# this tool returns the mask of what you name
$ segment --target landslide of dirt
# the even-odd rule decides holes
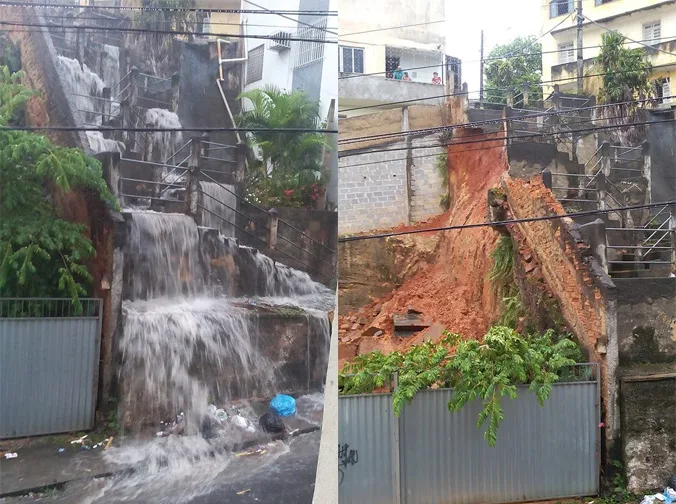
[[[339,357],[341,364],[360,354],[378,349],[384,352],[404,349],[427,338],[436,340],[440,335],[440,327],[468,338],[481,338],[497,317],[499,306],[487,277],[492,263],[490,255],[499,237],[498,233],[488,226],[480,228],[422,233],[409,236],[422,238],[433,233],[440,233],[434,261],[421,268],[398,288],[384,297],[375,300],[357,311],[339,316]],[[395,230],[420,229],[485,222],[488,214],[487,195],[489,189],[499,185],[501,178],[508,170],[508,164],[501,140],[495,140],[500,134],[485,133],[475,130],[456,131],[454,142],[471,135],[471,140],[487,140],[478,148],[470,144],[449,146],[449,181],[452,197],[451,207],[448,212],[424,224]],[[392,317],[393,313],[404,312],[410,307],[421,312],[433,326],[411,338],[395,338]],[[383,332],[377,336],[364,336],[364,332]]]

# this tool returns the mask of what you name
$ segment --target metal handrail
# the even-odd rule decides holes
[[[267,231],[270,229],[264,224],[254,219],[234,208],[221,201],[217,198],[205,192],[200,186],[199,190],[202,194],[219,203],[225,207],[230,209],[239,215],[256,224],[260,226]],[[226,219],[222,217],[223,220],[227,220]]]
[[[267,241],[251,233],[245,229],[240,227],[235,224],[228,221],[228,220],[206,208],[202,205],[198,204],[197,206],[203,210],[225,222],[253,237],[263,243],[267,246]]]
[[[170,163],[168,162],[172,159],[180,152],[186,147],[192,143],[192,140],[190,140],[182,146],[177,150],[168,158],[165,160],[165,164]]]
[[[651,229],[653,228],[648,228],[649,224],[658,217],[666,210],[668,210],[669,206],[667,205],[665,205],[656,215],[651,218],[650,222],[649,222],[643,227],[646,229]]]
[[[294,230],[311,241],[317,244],[331,252],[332,254],[336,252],[329,247],[309,236],[302,231],[298,229],[292,225],[282,219],[279,219],[278,222],[284,224],[288,227]],[[207,174],[201,173],[211,181],[217,184],[222,188],[234,195],[239,199],[243,199],[241,197],[217,181],[212,177]],[[268,214],[268,211],[261,208],[248,202],[247,204],[267,214]]]
[[[661,225],[656,228],[650,236],[643,241],[644,244],[648,241],[657,233],[662,231],[663,232],[668,232],[672,231],[668,229],[666,230],[661,229],[664,225],[669,223],[669,221],[665,220]],[[666,236],[664,234],[660,240]]]

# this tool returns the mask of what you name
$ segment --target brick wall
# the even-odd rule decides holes
[[[571,218],[517,224],[518,228],[525,238],[529,247],[542,265],[542,274],[550,290],[557,296],[563,317],[587,353],[590,361],[599,363],[601,372],[601,393],[605,415],[607,449],[619,435],[618,393],[615,374],[617,365],[617,349],[615,301],[615,286],[592,255],[590,248],[584,244]],[[544,186],[539,176],[529,180],[507,178],[503,183],[510,212],[514,218],[524,218],[566,214],[549,189]]]

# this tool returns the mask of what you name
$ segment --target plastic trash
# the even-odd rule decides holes
[[[66,451],[65,448],[59,448],[57,451],[57,453],[64,453]]]
[[[655,498],[654,496],[650,495],[645,495],[643,499],[640,504],[654,504]]]
[[[214,417],[217,421],[221,423],[225,422],[228,418],[228,414],[226,413],[224,409],[217,409],[214,413]]]
[[[272,433],[279,433],[285,431],[285,426],[280,416],[273,411],[269,411],[262,415],[259,421],[260,426],[265,432]]]
[[[670,488],[666,488],[662,494],[665,504],[672,504],[674,501],[676,496],[676,492],[675,492]]]
[[[296,402],[294,398],[288,395],[278,394],[270,403],[270,408],[277,414],[282,417],[286,417],[291,416],[296,413]]]
[[[13,459],[18,457],[18,453],[14,452],[12,453],[5,453],[4,457],[6,458],[4,459]]]
[[[240,415],[235,415],[237,416],[232,417],[232,423],[236,426],[251,433],[255,432],[255,428],[251,422],[247,419]]]

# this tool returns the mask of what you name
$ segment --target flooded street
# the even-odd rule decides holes
[[[135,457],[137,462],[143,459],[148,463],[132,474],[69,483],[60,491],[51,491],[38,496],[4,499],[1,504],[24,504],[40,502],[59,504],[120,504],[124,503],[163,504],[183,503],[187,504],[260,503],[279,504],[305,502],[311,502],[314,489],[315,476],[321,432],[313,432],[293,439],[287,444],[277,441],[264,446],[264,452],[249,455],[233,454],[215,454],[204,456],[205,441],[198,437],[186,437],[155,440],[138,446],[119,449],[112,452],[110,456],[130,460]],[[182,456],[171,459],[163,458],[173,450],[180,450]]]

